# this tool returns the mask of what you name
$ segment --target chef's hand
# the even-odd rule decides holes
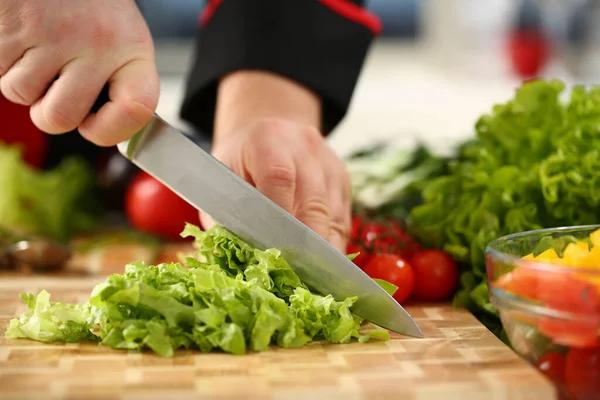
[[[219,89],[213,146],[213,155],[264,194],[300,220],[344,253],[351,220],[351,202],[349,177],[344,164],[327,143],[317,128],[320,123],[320,101],[313,93],[289,80],[265,72],[237,72],[222,80]],[[207,215],[201,213],[202,223],[206,229],[214,224]]]
[[[106,146],[113,145],[129,137],[138,130],[151,118],[158,102],[159,80],[155,65],[153,43],[145,22],[133,0],[0,0],[0,90],[7,99],[18,104],[31,105],[31,119],[40,130],[53,134],[66,133],[77,128],[85,138],[98,145]],[[102,107],[97,114],[88,114],[105,83],[110,82],[109,102]]]

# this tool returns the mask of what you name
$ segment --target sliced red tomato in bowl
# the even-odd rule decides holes
[[[571,273],[540,270],[523,266],[501,276],[493,285],[512,294],[533,300],[542,302],[550,308],[561,311],[583,314],[595,312],[597,308],[598,290],[597,286],[592,283],[577,278]]]
[[[579,320],[579,321],[545,317],[541,319],[538,325],[539,332],[551,339],[556,343],[565,346],[572,346],[582,348],[590,348],[600,346],[598,338],[598,330],[600,326],[600,318],[592,313],[587,321]]]
[[[412,268],[407,261],[398,256],[391,254],[381,254],[372,256],[372,257],[364,268],[364,272],[373,279],[382,279],[398,287],[393,297],[398,303],[402,304],[411,294],[413,290],[415,282],[415,278]]]

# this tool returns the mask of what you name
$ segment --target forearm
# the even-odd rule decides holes
[[[216,139],[262,119],[271,118],[280,118],[300,123],[321,129],[321,99],[316,93],[294,81],[276,74],[264,71],[252,71],[248,70],[235,72],[227,75],[220,81],[217,94],[214,137]]]
[[[323,0],[316,1],[298,0],[224,0],[216,7],[207,7],[202,18],[202,32],[197,43],[195,59],[188,79],[185,97],[182,105],[181,116],[199,131],[212,137],[217,129],[221,131],[229,127],[230,123],[226,121],[226,126],[214,127],[223,114],[216,108],[235,110],[234,103],[227,107],[220,104],[228,104],[229,83],[222,84],[225,76],[235,78],[231,82],[237,82],[236,71],[263,71],[286,77],[316,94],[321,99],[319,128],[324,135],[330,133],[346,114],[363,62],[372,40],[380,31],[379,21],[366,11],[359,0],[345,1]],[[306,113],[299,103],[290,104],[283,102],[279,95],[268,97],[264,92],[247,89],[252,86],[262,88],[264,82],[258,82],[236,85],[238,93],[247,92],[245,96],[259,103],[252,105],[253,113],[276,106],[276,111],[284,114],[292,112],[296,109]],[[293,97],[304,98],[308,96],[301,94]]]

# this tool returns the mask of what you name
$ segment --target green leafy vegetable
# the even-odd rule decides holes
[[[448,173],[426,181],[423,192],[424,203],[412,208],[410,215],[410,232],[426,245],[446,250],[457,260],[471,266],[471,270],[462,277],[462,289],[455,297],[454,304],[469,308],[491,329],[498,333],[501,325],[496,311],[490,303],[485,277],[485,248],[491,240],[506,234],[548,227],[598,223],[600,219],[600,88],[575,87],[565,101],[561,100],[565,87],[560,81],[540,81],[525,83],[507,103],[494,106],[490,114],[482,116],[475,125],[476,138],[462,146],[456,158],[450,162]]]
[[[175,351],[180,348],[195,349],[205,352],[216,350],[242,355],[249,350],[264,351],[274,344],[286,348],[297,348],[315,340],[324,340],[333,343],[347,343],[354,338],[362,342],[372,339],[390,340],[388,331],[374,330],[363,336],[358,332],[363,320],[349,311],[357,298],[348,298],[338,302],[330,295],[324,296],[310,291],[276,249],[259,250],[251,247],[223,227],[216,226],[205,232],[193,225],[188,224],[181,236],[194,236],[198,256],[187,258],[185,264],[175,263],[150,266],[142,262],[127,264],[123,275],[114,274],[93,289],[88,303],[77,305],[50,302],[48,293],[43,291],[36,295],[23,293],[22,298],[30,309],[20,317],[12,320],[5,334],[8,338],[27,338],[43,341],[66,341],[95,340],[106,346],[117,349],[139,350],[150,349],[163,357],[172,357]]]
[[[20,297],[29,309],[20,318],[11,320],[7,330],[7,337],[25,337],[42,342],[51,342],[60,341],[72,343],[87,339],[94,339],[89,330],[89,304],[78,305],[50,302],[50,294],[44,290],[36,296],[32,294],[22,293]]]
[[[66,241],[75,234],[95,227],[98,221],[98,205],[95,194],[95,175],[86,161],[78,158],[68,158],[51,171],[39,171],[22,161],[20,147],[7,145],[0,143],[0,187],[2,191],[0,197],[0,230],[8,232],[15,236],[39,235],[60,241]]]
[[[390,152],[385,151],[390,147],[377,144],[374,148],[358,152],[349,156],[346,162],[351,178],[355,207],[374,214],[393,218],[402,219],[407,217],[410,209],[421,202],[421,195],[423,182],[430,178],[441,175],[447,169],[447,159],[433,155],[425,146],[420,146],[415,150],[398,150]]]
[[[380,279],[374,279],[386,292],[392,296],[394,295],[398,288],[399,287],[387,281]]]

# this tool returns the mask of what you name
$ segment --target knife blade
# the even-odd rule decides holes
[[[262,249],[277,248],[302,280],[323,295],[331,294],[337,301],[354,296],[359,297],[351,309],[355,314],[377,325],[407,336],[423,337],[421,330],[409,314],[382,288],[351,261],[311,229],[275,203],[183,134],[155,114],[147,125],[132,137],[117,146],[120,152],[133,163],[168,187],[193,206],[209,214],[216,222],[229,230],[254,247]]]

